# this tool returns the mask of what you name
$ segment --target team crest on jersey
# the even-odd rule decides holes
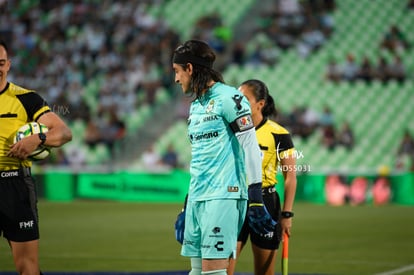
[[[208,105],[206,109],[207,114],[208,113],[213,111],[215,102],[213,101],[215,100],[211,100]]]
[[[247,129],[253,128],[253,123],[252,119],[250,115],[246,115],[246,116],[241,117],[236,120],[238,126],[240,131],[249,130]]]

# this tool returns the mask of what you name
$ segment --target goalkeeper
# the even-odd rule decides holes
[[[191,275],[208,274],[226,275],[230,257],[236,257],[237,239],[247,213],[247,218],[251,227],[259,234],[266,234],[273,231],[276,223],[272,219],[263,204],[261,182],[262,178],[261,165],[261,154],[258,146],[249,103],[245,97],[235,88],[225,84],[220,73],[212,68],[216,53],[203,41],[189,40],[175,50],[173,58],[173,68],[175,72],[175,82],[180,85],[184,93],[193,97],[188,120],[188,133],[192,149],[192,158],[190,166],[191,178],[185,212],[179,215],[176,226],[177,240],[182,243],[181,255],[191,258]],[[247,210],[247,199],[249,199],[249,206]]]

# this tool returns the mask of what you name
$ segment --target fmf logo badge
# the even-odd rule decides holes
[[[237,124],[241,132],[242,131],[249,129],[253,127],[253,123],[250,115],[246,115],[248,116],[244,116],[238,119],[237,120]]]
[[[19,222],[19,225],[20,229],[32,229],[34,225],[34,221],[32,220],[28,220],[30,221],[23,221]]]

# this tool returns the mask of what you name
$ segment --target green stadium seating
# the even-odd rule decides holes
[[[79,144],[84,142],[84,140],[86,129],[86,123],[84,120],[78,119],[73,121],[69,124],[70,129],[72,130],[72,134],[73,138],[72,139],[72,143],[74,143]]]
[[[128,133],[134,134],[139,128],[145,124],[145,123],[150,117],[153,112],[153,110],[148,104],[144,104],[136,109],[134,112],[125,115],[127,132]]]
[[[220,0],[200,1],[196,3],[192,0],[171,0],[162,5],[154,6],[149,8],[148,12],[153,15],[164,19],[168,25],[172,27],[179,32],[181,37],[185,40],[189,39],[193,30],[195,24],[198,19],[210,13],[217,12],[221,15],[224,25],[229,28],[233,29],[235,25],[255,1],[253,0],[230,0],[224,1]]]
[[[276,66],[242,67],[231,65],[223,73],[226,82],[235,86],[250,78],[258,78],[266,82],[279,110],[284,112],[291,111],[294,106],[306,105],[320,113],[324,105],[330,106],[334,114],[336,129],[345,121],[349,122],[355,134],[356,144],[351,152],[339,146],[332,152],[321,146],[321,132],[317,131],[306,140],[293,136],[296,147],[305,157],[297,160],[299,164],[310,165],[313,171],[337,170],[344,171],[376,171],[382,164],[393,168],[399,141],[405,128],[414,131],[414,107],[414,86],[412,77],[402,85],[393,81],[385,85],[377,81],[367,84],[363,82],[333,84],[323,79],[328,60],[333,56],[339,62],[343,61],[348,53],[354,54],[358,62],[366,55],[375,64],[380,55],[384,56],[388,61],[392,61],[392,54],[379,48],[380,41],[391,24],[397,23],[414,45],[414,33],[411,29],[414,24],[414,14],[404,12],[406,1],[382,0],[360,0],[356,1],[337,1],[337,9],[333,14],[336,28],[331,38],[321,50],[306,60],[300,59],[294,48],[282,54]],[[158,141],[160,152],[171,140],[180,152],[185,152],[181,158],[188,163],[191,157],[188,140],[174,137],[173,131],[186,132],[186,123],[180,122],[171,126],[170,132]],[[400,53],[411,77],[414,71],[414,49]],[[181,17],[171,12],[172,18],[166,18],[173,25],[180,25],[175,20]],[[177,1],[169,1],[170,10],[177,6]],[[233,7],[234,0],[225,3]],[[179,1],[185,5],[189,0]],[[183,23],[179,26],[189,26]],[[214,7],[215,0],[211,3]]]

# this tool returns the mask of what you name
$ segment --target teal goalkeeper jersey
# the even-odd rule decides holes
[[[189,201],[201,201],[215,199],[247,199],[247,188],[245,163],[243,150],[229,124],[243,116],[251,113],[249,102],[236,88],[220,83],[216,83],[201,97],[191,103],[188,125],[188,133],[192,148],[192,158],[190,166],[191,179],[190,183],[189,196]]]

